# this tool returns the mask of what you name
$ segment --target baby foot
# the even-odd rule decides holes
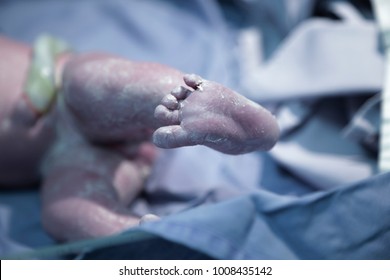
[[[185,146],[204,145],[226,154],[240,154],[258,150],[268,150],[273,147],[279,136],[279,129],[275,119],[271,113],[258,104],[231,90],[217,83],[206,80],[196,75],[184,75],[184,82],[188,87],[181,86],[174,89],[169,95],[165,96],[155,110],[155,116],[163,125],[153,133],[153,142],[160,148],[173,148]]]

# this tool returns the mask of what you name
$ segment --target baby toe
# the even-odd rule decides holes
[[[188,89],[182,86],[178,86],[172,90],[171,95],[177,98],[177,100],[182,100],[188,97],[191,93],[192,92]]]
[[[190,135],[179,125],[172,125],[158,128],[153,134],[153,142],[157,147],[164,148],[174,148],[186,146],[194,145],[191,140]]]
[[[168,108],[168,109],[173,110],[178,109],[179,107],[179,103],[175,96],[168,94],[162,99],[161,104]]]
[[[165,106],[160,104],[156,107],[154,115],[156,119],[157,119],[164,125],[173,125],[178,124],[180,123],[179,116],[179,111],[177,110],[171,110],[166,107]]]

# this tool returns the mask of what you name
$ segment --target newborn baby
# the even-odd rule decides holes
[[[62,79],[62,86],[55,106],[50,113],[40,117],[50,119],[49,123],[56,127],[55,139],[45,146],[48,150],[43,157],[36,157],[37,165],[42,165],[43,171],[42,199],[43,203],[42,221],[45,228],[53,237],[61,241],[68,241],[109,235],[140,223],[140,218],[132,214],[127,207],[139,194],[148,175],[158,152],[155,146],[162,148],[173,148],[185,146],[204,145],[226,154],[240,154],[258,150],[269,150],[278,139],[279,131],[275,119],[267,110],[226,87],[193,74],[187,75],[169,67],[153,63],[134,62],[107,54],[71,54],[60,62],[59,75]],[[48,129],[40,129],[37,134],[48,134]],[[7,116],[3,116],[0,122],[5,120]],[[47,143],[49,138],[42,137]]]

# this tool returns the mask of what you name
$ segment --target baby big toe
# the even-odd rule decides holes
[[[169,109],[165,106],[160,104],[160,105],[157,106],[154,113],[155,118],[162,124],[165,125],[175,125],[180,123],[179,116],[179,111],[177,110],[171,110]]]
[[[183,78],[185,83],[189,86],[194,89],[198,89],[201,84],[203,83],[203,79],[199,76],[195,74],[185,74]]]

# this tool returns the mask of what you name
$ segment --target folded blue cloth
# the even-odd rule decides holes
[[[390,220],[386,217],[390,217],[390,173],[386,173],[349,186],[345,186],[331,191],[320,192],[298,198],[278,195],[261,190],[218,203],[200,207],[167,217],[157,222],[142,224],[141,229],[161,237],[163,242],[167,240],[183,245],[193,250],[217,259],[390,259]],[[182,252],[180,247],[177,252],[171,251],[159,257],[179,257]],[[116,253],[112,251],[106,258],[116,258]],[[119,252],[122,258],[127,256],[125,252]],[[86,257],[95,258],[93,252]],[[128,252],[129,256],[138,250]],[[132,229],[130,233],[140,229]],[[155,240],[155,248],[159,248]]]

